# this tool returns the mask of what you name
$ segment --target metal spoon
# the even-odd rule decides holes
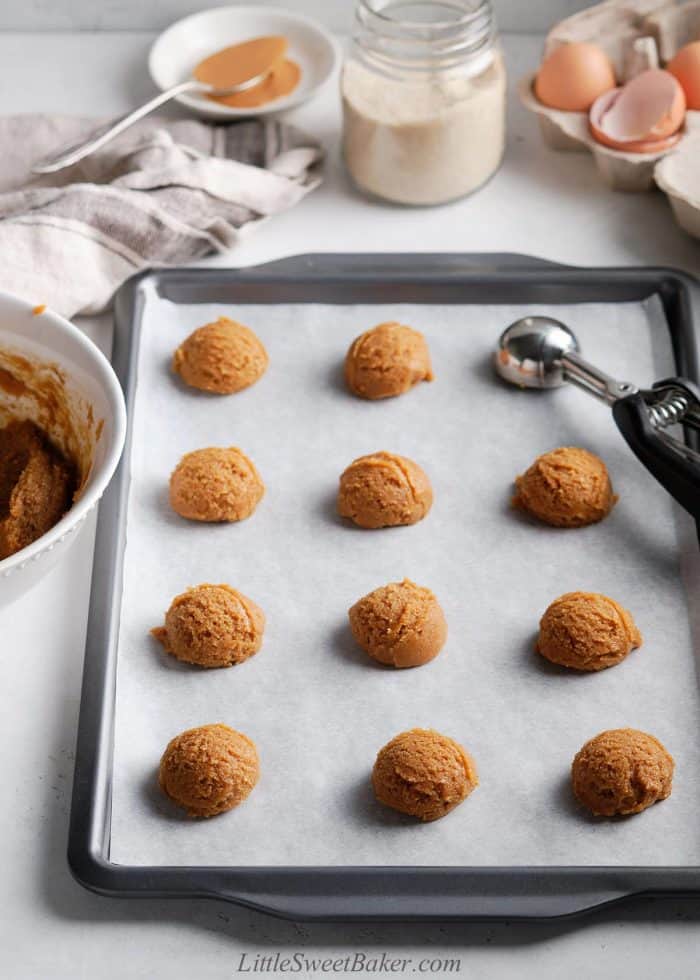
[[[193,79],[178,84],[159,94],[144,104],[120,117],[101,126],[86,137],[43,158],[32,166],[32,174],[51,174],[71,166],[101,148],[136,122],[180,94],[191,93],[221,97],[243,92],[261,83],[270,73],[271,67],[264,72],[233,86],[222,88],[216,88],[210,84]]]

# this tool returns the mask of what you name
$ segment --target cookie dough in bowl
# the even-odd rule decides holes
[[[126,432],[126,415],[121,385],[105,356],[80,330],[41,304],[31,303],[0,292],[0,605],[12,601],[37,582],[61,558],[88,514],[101,498],[119,462]]]
[[[164,794],[193,817],[211,817],[236,807],[249,796],[259,779],[259,761],[256,746],[247,736],[222,724],[210,724],[184,731],[169,742],[161,759],[159,769],[159,784]]]
[[[237,522],[251,516],[265,493],[265,486],[253,462],[237,447],[222,448],[209,447],[188,453],[180,461],[170,477],[169,496],[171,506],[182,517],[199,522]]]
[[[587,450],[576,447],[562,447],[539,456],[524,474],[516,478],[516,493],[512,500],[513,506],[526,511],[544,523],[561,528],[576,528],[599,522],[608,515],[617,501],[617,497],[613,492],[607,468],[600,458]]]
[[[383,527],[415,524],[426,516],[433,504],[433,491],[428,476],[418,464],[408,458],[382,451],[355,459],[341,475],[337,501],[338,515],[349,519],[362,528],[375,529]]]
[[[354,604],[349,611],[350,628],[356,641],[369,656],[380,663],[397,668],[406,668],[420,666],[435,658],[443,647],[447,637],[447,625],[443,611],[435,595],[428,589],[417,585],[405,578],[402,582],[391,583],[374,590]]]
[[[261,378],[268,366],[267,351],[255,333],[246,326],[223,316],[197,329],[174,351],[172,368],[187,385],[208,392],[219,394],[231,394],[251,386]]]
[[[670,796],[675,764],[673,758],[657,738],[644,732],[628,728],[604,731],[584,744],[572,762],[572,787],[576,799],[596,816],[610,816],[635,814]]]
[[[372,774],[372,785],[378,801],[396,810],[426,822],[434,821],[444,816],[461,803],[478,786],[478,777],[474,762],[467,752],[454,740],[431,729],[416,728],[398,734],[378,752]]]
[[[626,658],[629,653],[642,645],[642,637],[629,611],[607,596],[597,593],[574,592],[563,595],[550,604],[541,619],[536,649],[546,659],[556,664],[582,671],[597,671],[616,665]]]
[[[0,430],[0,560],[9,557],[32,543],[53,527],[69,511],[78,487],[78,466],[54,445],[44,431],[29,420],[11,421]]]
[[[378,325],[362,334],[353,341],[347,353],[344,368],[345,378],[349,389],[358,396],[371,400],[395,397],[408,391],[421,381],[430,381],[434,379],[428,345],[423,335],[412,328],[394,321],[389,321]]]
[[[206,583],[192,588],[174,598],[166,614],[164,626],[154,628],[151,632],[169,653],[181,661],[207,668],[226,667],[241,663],[259,651],[262,644],[265,622],[264,612],[253,601],[229,585],[214,585]]]

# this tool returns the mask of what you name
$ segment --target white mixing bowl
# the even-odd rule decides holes
[[[56,444],[79,462],[81,488],[71,508],[55,526],[30,545],[0,562],[0,605],[4,605],[18,597],[43,577],[62,555],[102,496],[119,462],[125,439],[126,415],[123,394],[118,380],[109,362],[94,344],[67,320],[48,310],[37,313],[30,303],[0,291],[0,426],[11,418],[30,419],[43,427]]]

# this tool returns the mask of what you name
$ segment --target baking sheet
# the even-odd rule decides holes
[[[536,307],[433,305],[176,305],[148,290],[139,362],[123,603],[118,661],[110,859],[130,865],[664,865],[700,863],[699,704],[694,657],[679,557],[694,554],[690,524],[626,448],[607,409],[573,388],[546,393],[516,391],[493,378],[488,358],[501,328],[527,312],[551,313],[572,325],[587,356],[614,374],[644,384],[673,372],[670,343],[659,302]],[[632,820],[600,822],[584,816],[571,799],[567,772],[581,743],[604,728],[634,726],[657,734],[677,758],[673,797]],[[477,762],[482,785],[444,820],[422,826],[374,802],[368,776],[377,750],[397,732],[415,726],[434,727],[464,743]],[[185,728],[220,720],[254,738],[261,756],[262,779],[247,802],[230,813],[209,821],[190,821],[157,790],[156,766],[168,739]],[[206,672],[177,663],[149,635],[175,594],[200,581],[228,582],[255,599],[267,613],[265,640],[260,654],[236,668]],[[508,508],[513,478],[540,452],[564,443],[584,445],[605,457],[621,500],[604,524],[569,532],[534,525]],[[346,609],[370,589],[407,576],[434,589],[444,606],[451,634],[438,659],[419,669],[398,672],[376,666],[351,642]],[[552,667],[532,652],[539,617],[551,599],[574,588],[609,593],[633,611],[646,642],[621,665],[599,674],[580,676]],[[379,448],[411,456],[425,467],[434,485],[435,503],[429,517],[414,527],[365,532],[340,522],[333,511],[338,475],[353,458]],[[268,490],[254,517],[237,525],[198,525],[178,519],[167,504],[167,477],[183,453],[205,445],[239,445],[257,463]],[[168,371],[172,351],[193,328],[221,314],[242,320],[258,333],[270,352],[270,370],[256,386],[228,399],[186,390]],[[342,385],[342,361],[349,342],[364,329],[389,317],[412,324],[427,335],[438,379],[398,399],[372,404],[350,397]]]

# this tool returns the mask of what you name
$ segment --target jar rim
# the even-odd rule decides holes
[[[374,4],[382,0],[356,0],[356,28],[353,35],[356,50],[363,60],[388,75],[398,71],[412,74],[441,73],[458,69],[475,75],[491,63],[497,34],[491,0],[456,0],[462,3],[471,2],[472,6],[467,16],[448,21],[404,21],[390,17],[383,10],[420,5],[421,0],[388,0],[386,7],[375,9]],[[422,0],[428,6],[432,3],[439,5],[442,0]],[[447,8],[450,4],[450,0],[441,4]]]
[[[472,21],[478,19],[487,9],[490,13],[491,0],[472,0],[472,7],[459,16],[448,20],[424,21],[405,19],[397,19],[384,12],[401,5],[401,0],[390,2],[383,8],[373,7],[373,0],[357,0],[358,7],[364,8],[370,15],[395,26],[409,29],[414,28],[422,30],[429,28],[436,30],[451,29],[457,29],[467,25]]]

